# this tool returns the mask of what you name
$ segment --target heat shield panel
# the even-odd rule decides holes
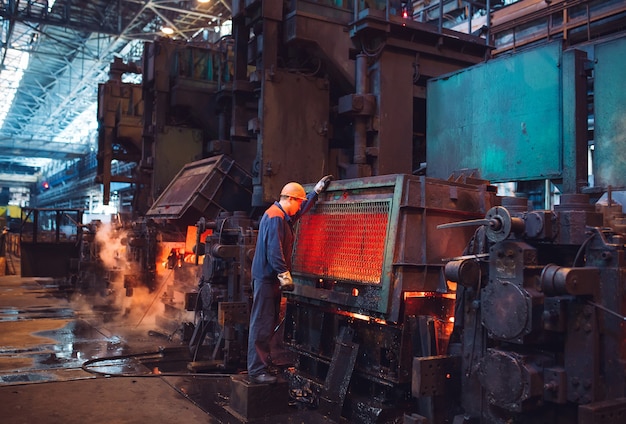
[[[251,204],[252,190],[252,181],[251,176],[230,158],[225,155],[221,155],[186,164],[168,186],[146,214],[148,218],[175,220],[181,225],[194,225],[201,216],[207,219],[215,219],[221,211],[233,211],[248,210]]]
[[[443,292],[447,290],[443,273],[443,259],[460,255],[475,229],[470,227],[438,230],[438,224],[484,217],[487,210],[495,202],[495,193],[485,185],[472,185],[401,174],[332,181],[327,190],[321,194],[315,207],[302,217],[297,226],[292,261],[292,274],[297,287],[290,295],[304,301],[325,302],[340,306],[343,311],[352,311],[361,314],[378,314],[395,322],[400,316],[404,293],[425,292]]]

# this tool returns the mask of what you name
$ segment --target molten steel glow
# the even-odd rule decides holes
[[[367,321],[371,320],[369,316],[355,313],[351,313],[353,314],[348,314],[352,317],[356,319]]]
[[[347,311],[336,311],[337,314],[360,320],[365,321],[372,323],[376,323],[382,325],[387,325],[387,323],[384,319],[376,317],[374,317],[362,314],[349,312]]]
[[[293,260],[294,270],[311,275],[322,276],[327,279],[379,284],[381,279],[385,250],[385,243],[387,234],[389,202],[367,202],[369,203],[319,204],[314,211],[304,216],[299,224]]]
[[[404,292],[403,294],[405,300],[409,298],[420,297],[426,297],[431,296],[434,294],[431,292]]]

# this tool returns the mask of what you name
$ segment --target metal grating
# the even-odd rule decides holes
[[[357,203],[318,203],[312,211],[302,217],[298,226],[293,257],[293,272],[316,276],[325,279],[380,284],[384,257],[390,206],[389,200]]]

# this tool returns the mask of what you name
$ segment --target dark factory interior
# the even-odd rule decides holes
[[[0,0],[0,423],[167,423],[624,424],[626,419],[626,8],[624,0]],[[280,243],[287,272],[272,265],[270,280],[258,279],[257,262],[266,246],[268,213],[278,206],[292,239]],[[273,291],[269,352],[253,341],[261,325],[259,280]],[[249,372],[255,352],[262,358],[264,374]],[[283,210],[283,202],[300,204],[302,215]],[[296,185],[303,195],[285,191]]]

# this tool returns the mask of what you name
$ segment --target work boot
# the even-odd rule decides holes
[[[249,378],[252,383],[263,384],[272,384],[276,382],[278,378],[268,373],[263,373],[261,374],[256,375],[252,376],[249,376]]]

